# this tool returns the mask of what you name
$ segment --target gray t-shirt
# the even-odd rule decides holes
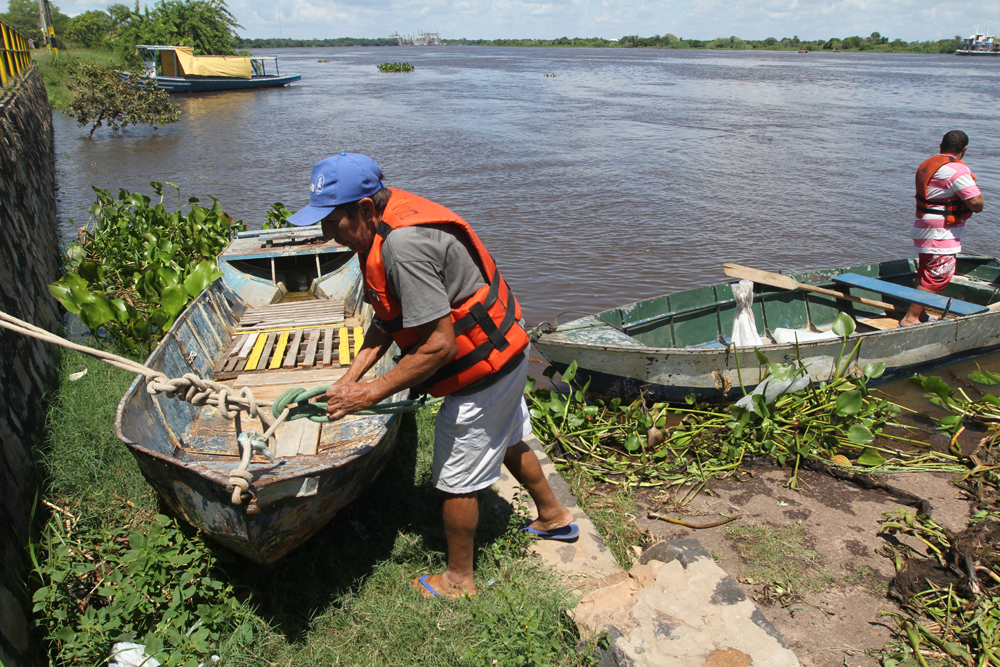
[[[452,304],[462,303],[487,283],[487,278],[475,258],[477,254],[468,238],[449,224],[409,226],[393,230],[386,238],[382,246],[382,254],[389,289],[401,304],[404,328],[415,327],[438,319],[450,313]],[[521,360],[519,355],[498,372],[469,385],[454,394],[465,395],[485,388],[518,366]]]

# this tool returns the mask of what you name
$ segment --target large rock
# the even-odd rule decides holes
[[[648,549],[625,581],[587,593],[573,613],[583,636],[592,636],[601,628],[608,631],[608,646],[600,657],[602,667],[623,666],[640,667],[796,667],[800,664],[776,630],[744,593],[738,583],[720,568],[696,540],[673,540],[662,542]]]

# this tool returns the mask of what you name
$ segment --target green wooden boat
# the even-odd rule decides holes
[[[582,382],[589,379],[593,391],[608,397],[636,398],[642,391],[652,400],[679,401],[692,394],[701,399],[714,400],[742,395],[741,385],[749,390],[761,381],[765,368],[757,361],[754,346],[771,362],[792,363],[799,357],[817,380],[831,376],[844,342],[830,331],[835,318],[843,312],[854,318],[858,329],[849,337],[848,352],[860,341],[853,363],[883,362],[887,368],[883,378],[902,377],[923,369],[1000,349],[1000,259],[959,254],[956,276],[943,293],[942,302],[964,307],[936,313],[944,319],[912,327],[898,328],[901,312],[807,291],[782,289],[758,283],[754,285],[752,306],[761,345],[735,348],[730,342],[736,307],[731,281],[641,300],[553,327],[540,327],[533,332],[534,347],[560,372],[576,360]],[[898,295],[914,284],[916,260],[897,260],[790,274],[800,284],[830,289],[889,304],[904,312],[910,302]],[[837,283],[842,274],[878,279],[881,293]]]

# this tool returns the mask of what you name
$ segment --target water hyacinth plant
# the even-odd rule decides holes
[[[379,71],[384,73],[395,72],[411,72],[415,69],[413,65],[407,62],[405,63],[391,62],[387,62],[378,65],[377,67]]]
[[[192,300],[221,274],[214,261],[236,232],[247,229],[241,220],[234,221],[213,196],[211,207],[200,206],[198,198],[192,197],[182,206],[178,188],[178,205],[172,212],[163,206],[163,183],[150,182],[159,200],[154,204],[149,196],[120,189],[116,198],[109,191],[94,187],[98,200],[90,207],[91,225],[79,229],[78,241],[66,251],[67,274],[49,286],[50,293],[70,312],[77,315],[95,336],[102,335],[127,349],[150,348],[169,329],[175,319]]]
[[[799,467],[806,459],[828,466],[869,471],[918,466],[937,470],[955,467],[955,457],[931,452],[909,453],[875,443],[876,437],[926,445],[885,431],[886,426],[894,426],[901,407],[870,394],[866,383],[883,375],[884,365],[878,362],[853,370],[849,367],[857,352],[857,346],[847,355],[847,338],[854,330],[854,321],[842,313],[833,329],[844,341],[836,370],[830,379],[814,383],[801,359],[797,364],[770,364],[758,349],[755,356],[767,374],[757,389],[735,404],[726,406],[697,404],[693,396],[680,408],[661,403],[649,404],[642,398],[627,404],[616,398],[609,401],[587,399],[589,385],[576,382],[577,363],[572,363],[561,377],[572,388],[568,394],[546,389],[534,389],[534,380],[529,380],[529,403],[535,435],[546,445],[554,461],[584,469],[593,479],[628,486],[692,485],[684,502],[689,502],[710,478],[732,475],[755,459],[793,466],[788,485],[797,489]]]

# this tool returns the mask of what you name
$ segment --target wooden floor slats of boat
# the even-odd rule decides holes
[[[213,374],[214,380],[229,383],[236,392],[245,386],[251,388],[257,401],[272,401],[290,387],[310,388],[332,384],[342,377],[363,343],[363,328],[355,326],[346,326],[343,301],[310,300],[275,304],[246,311],[237,326],[232,343],[216,365]],[[214,410],[203,410],[184,437],[184,448],[191,456],[237,458],[235,425]],[[339,429],[331,429],[324,442],[322,425],[306,420],[297,420],[281,426],[276,436],[275,455],[279,457],[306,455],[352,446],[353,440],[343,440]],[[243,429],[261,429],[259,422],[244,418]]]
[[[344,301],[310,300],[308,301],[299,301],[286,304],[278,304],[247,310],[241,318],[236,333],[256,331],[260,332],[285,328],[338,324],[344,324]]]
[[[228,351],[214,367],[213,378],[219,381],[232,379],[245,372],[261,372],[349,365],[363,343],[363,328],[346,326],[342,302],[314,301],[275,305],[248,310],[241,319],[235,331],[236,336]]]

